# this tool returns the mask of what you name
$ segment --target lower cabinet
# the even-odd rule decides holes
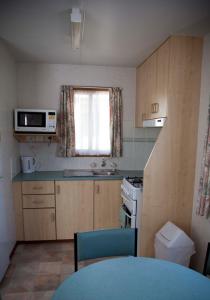
[[[84,231],[88,231],[93,230],[93,191],[94,181],[56,181],[56,219],[57,235],[57,239],[74,239],[74,232]]]
[[[95,230],[99,229],[114,228],[120,227],[119,216],[120,209],[121,203],[121,191],[120,189],[121,181],[117,180],[107,180],[105,181],[95,181],[94,198],[94,228]]]
[[[13,185],[14,205],[16,220],[16,238],[18,241],[53,240],[73,239],[76,232],[119,227],[119,214],[121,203],[120,188],[121,180],[79,180],[77,181],[45,181],[15,182]]]
[[[55,210],[54,208],[50,208],[42,209],[44,208],[40,209],[24,209],[23,211],[24,227],[24,233],[25,239],[26,241],[41,240],[55,240],[56,238],[55,214]]]

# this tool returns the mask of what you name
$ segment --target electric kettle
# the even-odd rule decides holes
[[[35,169],[36,161],[34,157],[28,156],[21,156],[21,162],[22,172],[25,173],[31,173],[35,171]]]

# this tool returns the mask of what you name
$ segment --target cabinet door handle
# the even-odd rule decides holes
[[[56,185],[56,193],[59,194],[60,194],[60,186],[58,185]]]
[[[152,103],[151,106],[151,113],[158,113],[159,109],[159,103]]]
[[[55,221],[55,213],[53,213],[55,212],[51,213],[51,222],[54,223]]]
[[[155,113],[158,113],[159,109],[159,103],[155,103]]]
[[[45,202],[42,200],[33,200],[32,202],[35,204],[41,204]]]
[[[33,190],[42,190],[43,188],[43,186],[35,186],[34,185]]]
[[[100,188],[98,184],[95,186],[95,190],[96,194],[99,194],[100,192]]]

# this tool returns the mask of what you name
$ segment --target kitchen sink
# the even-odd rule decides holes
[[[75,170],[68,169],[64,170],[63,176],[66,177],[86,177],[91,176],[93,175],[91,171],[92,170]]]
[[[106,170],[108,169],[104,170],[100,170],[100,169],[98,170],[92,170],[92,174],[95,176],[104,176],[117,175],[118,173],[118,171],[116,170],[108,170],[110,169]]]
[[[108,169],[104,169],[86,170],[75,170],[67,169],[63,171],[63,176],[68,178],[69,177],[81,177],[98,176],[107,176],[116,175],[120,173],[116,170]]]

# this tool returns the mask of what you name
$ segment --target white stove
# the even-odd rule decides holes
[[[128,227],[135,228],[139,226],[139,220],[140,210],[142,202],[143,182],[143,178],[141,177],[127,177],[123,179],[121,187],[121,196],[123,201],[121,209],[121,227]]]

